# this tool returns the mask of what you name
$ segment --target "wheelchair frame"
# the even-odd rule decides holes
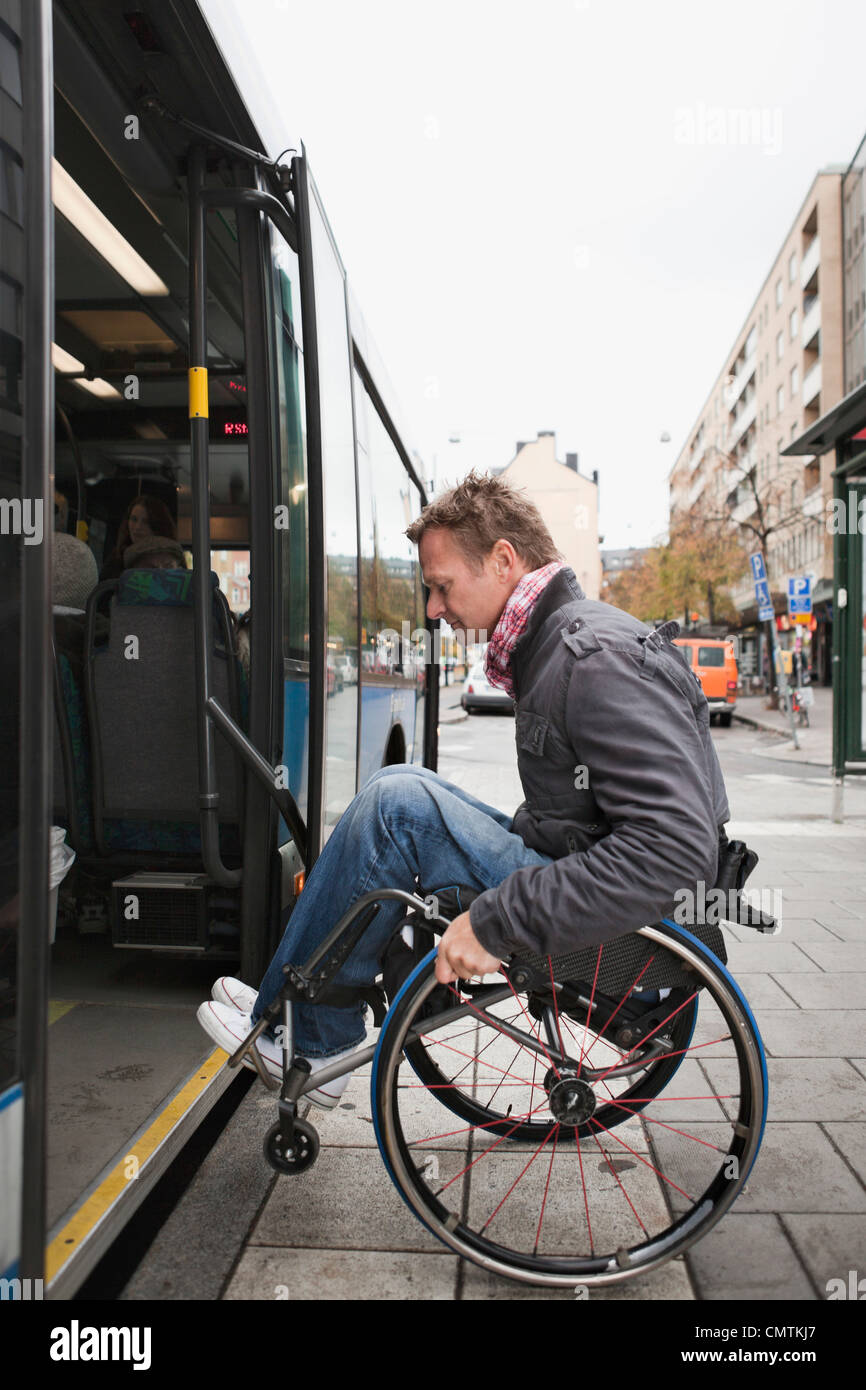
[[[741,1144],[744,1172],[737,1162],[736,1181],[715,1185],[711,1208],[694,1218],[674,1215],[670,1230],[628,1251],[623,1246],[600,1262],[582,1256],[563,1269],[555,1259],[533,1258],[486,1240],[483,1232],[462,1232],[461,1220],[451,1211],[441,1220],[437,1209],[440,1194],[418,1192],[417,1169],[409,1156],[412,1145],[399,1137],[400,1121],[393,1111],[398,1095],[392,1033],[395,1015],[407,994],[431,993],[437,986],[429,981],[435,952],[431,952],[411,971],[385,1013],[383,992],[377,987],[339,987],[333,981],[384,900],[398,901],[427,924],[438,923],[443,931],[451,922],[439,912],[438,898],[396,889],[374,889],[352,905],[302,966],[286,965],[283,990],[228,1060],[233,1068],[249,1058],[266,1087],[279,1094],[278,1120],[264,1140],[265,1156],[278,1173],[297,1174],[311,1166],[319,1152],[318,1134],[302,1109],[304,1094],[374,1060],[373,1087],[376,1137],[386,1168],[406,1203],[423,1224],[457,1252],[492,1272],[532,1283],[568,1287],[583,1281],[599,1285],[623,1281],[683,1252],[723,1215],[744,1185],[759,1150],[766,1114],[767,1077],[763,1046],[745,997],[711,948],[669,919],[634,933],[658,950],[675,951],[684,968],[707,975],[685,1004],[678,1003],[672,1014],[661,1001],[642,1012],[625,1064],[598,1071],[575,1069],[559,1023],[582,1009],[588,1021],[601,1002],[568,984],[554,979],[554,964],[549,956],[550,982],[523,957],[503,963],[504,984],[467,985],[471,997],[423,1018],[423,1025],[400,1019],[397,1051],[421,1077],[409,1049],[419,1050],[442,1028],[476,1016],[491,1030],[528,1051],[551,1066],[544,1083],[552,1119],[532,1120],[533,1111],[513,1125],[510,1111],[476,1127],[482,1132],[501,1135],[490,1148],[528,1130],[545,1136],[539,1150],[546,1146],[553,1128],[579,1151],[597,1103],[590,1084],[615,1074],[617,1081],[635,1074],[651,1092],[653,1075],[665,1073],[659,1091],[628,1104],[620,1099],[605,1100],[601,1114],[619,1105],[629,1115],[640,1115],[657,1100],[685,1054],[689,1052],[697,1013],[697,994],[714,979],[713,994],[733,1016],[739,1015],[748,1091],[757,1097],[760,1119],[733,1122],[734,1145]],[[294,1055],[292,1003],[343,1005],[364,999],[373,1006],[375,1024],[383,1025],[378,1042],[311,1073],[309,1062]],[[525,990],[527,1000],[549,994],[554,1004],[542,1007],[537,1035],[490,1014],[489,1010],[519,994]],[[282,1026],[282,1085],[268,1074],[255,1045],[264,1030],[280,1021]],[[687,1013],[679,1021],[689,1033],[685,1048],[674,1049],[662,1028],[694,999],[690,1026]],[[446,1108],[465,1118],[480,1106],[456,1089],[435,1096]],[[775,930],[775,922],[741,904],[743,915],[739,922],[765,932]],[[391,1097],[383,1099],[377,1074],[386,1038]],[[611,1130],[624,1119],[615,1109]],[[611,1015],[619,1013],[630,996],[624,996]],[[591,1109],[585,1121],[581,1107]],[[542,1019],[547,1041],[541,1038]]]

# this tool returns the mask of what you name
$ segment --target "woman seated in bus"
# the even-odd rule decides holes
[[[125,553],[128,548],[151,536],[162,536],[176,541],[176,526],[165,504],[158,498],[150,494],[140,494],[130,504],[121,522],[114,550],[101,569],[99,576],[100,581],[118,578],[125,567]]]

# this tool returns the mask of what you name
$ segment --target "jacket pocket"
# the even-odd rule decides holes
[[[516,739],[519,748],[534,755],[542,756],[549,723],[547,719],[537,714],[520,710],[517,714],[516,729]]]

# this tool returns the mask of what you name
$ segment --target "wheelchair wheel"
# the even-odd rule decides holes
[[[550,963],[551,981],[513,961],[500,990],[453,990],[454,1009],[429,1012],[424,1005],[436,986],[433,953],[411,974],[385,1021],[374,1062],[372,1085],[377,1142],[393,1181],[418,1218],[453,1250],[492,1272],[536,1284],[558,1287],[612,1284],[639,1275],[684,1252],[719,1220],[742,1189],[758,1152],[766,1110],[766,1069],[760,1036],[739,988],[712,952],[691,934],[667,922],[630,937],[679,984],[670,998],[690,1001],[673,1007],[685,1017],[676,1047],[670,1018],[630,1045],[612,1043],[616,1022],[632,997],[634,980],[622,987],[619,1013],[584,1007],[584,1023],[575,1022],[575,996],[586,996],[586,983],[568,978],[568,958]],[[414,1069],[445,1076],[440,1059],[450,1048],[466,1069],[455,1082],[425,1084]],[[699,993],[700,1011],[693,1034],[693,1006]]]
[[[464,1039],[475,1031],[476,1019],[462,1017],[449,1028],[444,1026],[405,1045],[405,1055],[422,1086],[435,1093],[440,1103],[461,1118],[495,1136],[502,1134],[511,1141],[542,1140],[557,1123],[550,1114],[533,1116],[515,1125],[513,1092],[517,1084],[509,1073],[524,1051],[521,1043],[515,1042],[510,1059],[502,1071],[466,1051]],[[660,1056],[649,1048],[629,1057],[630,1072],[622,1072],[622,1057],[630,1044],[617,1042],[596,1028],[596,1059],[599,1070],[620,1067],[606,1075],[600,1087],[600,1099],[610,1098],[596,1113],[596,1121],[610,1129],[630,1117],[625,1105],[640,1110],[665,1088],[680,1065],[694,1031],[698,1009],[698,994],[691,992],[662,1010],[663,1025],[652,1041],[666,1045]],[[502,992],[495,986],[472,993],[474,1001],[512,1027],[521,1019],[521,1006],[512,994],[500,1002],[485,1003],[485,994]],[[557,1020],[565,1042],[578,1047],[587,1021],[585,1011],[569,1014],[562,1012]],[[618,1016],[617,1035],[625,1025],[622,1016],[626,1008],[637,1017],[648,1010],[623,999],[610,999],[605,1017]],[[543,1055],[531,1058],[535,1083],[546,1070]],[[574,1143],[577,1133],[570,1128],[561,1134],[559,1142]],[[554,1011],[552,996],[543,1003],[549,1013]],[[455,990],[452,1000],[457,1007],[461,1001]],[[489,1034],[490,1045],[497,1045]]]

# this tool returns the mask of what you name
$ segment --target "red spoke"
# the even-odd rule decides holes
[[[648,1033],[626,1053],[622,1057],[618,1065],[625,1061],[639,1048],[643,1046],[672,1018],[690,1003],[698,995],[696,990],[692,995],[676,1008],[654,1028]],[[602,1078],[615,1068],[611,1067],[597,1080],[602,1080]],[[665,1053],[664,1058],[674,1054]]]
[[[583,1191],[585,1212],[588,1228],[590,1251],[590,1255],[594,1254],[594,1248],[588,1204],[588,1199],[583,1167],[582,1156],[580,1145],[580,1139],[577,1127],[574,1127],[575,1140],[578,1156],[581,1180]]]
[[[492,1145],[462,1169],[435,1194],[437,1198],[454,1182],[466,1173],[513,1133],[519,1128],[521,1124],[527,1121],[535,1114],[545,1106],[540,1105],[524,1115],[518,1117],[514,1125]]]
[[[720,1153],[726,1153],[727,1149],[681,1130],[643,1112],[637,1112],[623,1102],[612,1098],[609,1103],[633,1115],[641,1114],[643,1119],[649,1122],[665,1128],[683,1137],[689,1138]],[[598,1122],[594,1121],[600,1128],[609,1132],[608,1127],[602,1125]],[[731,1124],[730,1120],[725,1117],[726,1123]]]
[[[436,1038],[421,1034],[420,1037],[424,1040],[453,1051],[461,1056],[468,1057],[474,1062],[476,1056],[466,1053],[460,1049],[453,1048],[448,1044]],[[511,1076],[516,1080],[529,1085],[525,1078],[518,1077],[516,1073],[508,1072],[491,1062],[486,1062],[485,1065],[498,1072],[501,1072],[503,1076]]]
[[[601,1030],[590,1045],[589,1051],[603,1036],[610,1024],[636,987],[643,975],[652,963],[655,957],[655,951],[647,961],[633,982],[616,1007],[614,1011],[606,1021]],[[589,1010],[586,1024],[588,1028],[589,1016]],[[607,1046],[614,1046],[609,1042]]]
[[[492,1104],[499,1088],[504,1082],[504,1076],[499,1082],[497,1087],[489,1098],[487,1103]],[[519,1056],[523,1048],[519,1044],[517,1049],[509,1064],[509,1068],[511,1067],[518,1056]]]
[[[617,1172],[610,1160],[608,1153],[604,1149],[600,1142],[597,1135],[593,1134],[596,1143],[603,1155],[609,1167],[633,1213],[644,1234],[648,1236],[649,1232],[638,1214]]]
[[[460,1134],[467,1133],[477,1129],[482,1130],[492,1128],[498,1125],[507,1124],[511,1116],[497,1118],[482,1124],[472,1124],[462,1128],[418,1140],[413,1140],[408,1147],[413,1148],[434,1142],[439,1139],[456,1136]],[[521,1116],[518,1121],[519,1125],[526,1117]],[[537,1113],[537,1109],[529,1114]],[[544,1107],[536,1107],[540,1109]]]
[[[591,991],[589,1005],[587,1009],[587,1016],[584,1027],[584,1034],[580,1046],[580,1057],[578,1067],[578,1077],[584,1060],[588,1055],[585,1045],[586,1037],[592,1012],[598,976],[602,957],[603,946],[600,942],[598,950],[596,965]]]
[[[479,1230],[479,1234],[484,1232],[505,1203],[528,1169],[535,1160],[554,1132],[552,1128],[530,1158],[503,1198]]]
[[[547,1050],[541,1037],[534,1029],[528,1015],[511,982],[506,974],[506,980],[529,1026],[530,1032],[535,1039],[539,1044],[556,1076],[560,1079],[560,1072]]]
[[[554,1135],[554,1144],[551,1153],[547,1177],[544,1191],[533,1253],[533,1255],[537,1254],[540,1240],[543,1219],[546,1205],[552,1170],[553,1161],[555,1156],[559,1133],[559,1123],[557,1123],[553,1131]]]
[[[606,1128],[590,1117],[590,1122],[596,1124],[596,1127],[604,1131],[613,1139],[670,1186],[691,1202],[695,1200],[687,1193],[657,1168],[647,1159],[637,1151],[633,1149],[612,1130]]]

